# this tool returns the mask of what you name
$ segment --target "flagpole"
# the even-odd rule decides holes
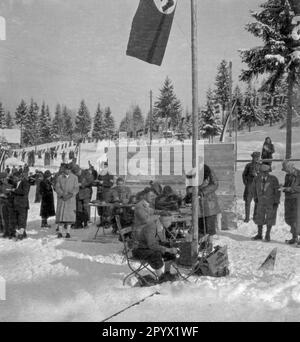
[[[197,0],[191,0],[191,37],[192,59],[192,104],[193,124],[192,147],[192,168],[197,172],[196,180],[198,180],[197,158],[197,154],[198,128],[198,70],[197,31]],[[193,188],[192,205],[192,239],[193,241],[192,260],[195,255],[198,255],[198,214],[199,206],[198,189],[198,185],[199,184],[195,183]]]

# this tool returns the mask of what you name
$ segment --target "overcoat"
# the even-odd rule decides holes
[[[76,219],[76,196],[79,190],[78,177],[71,173],[69,176],[63,174],[58,176],[56,183],[55,189],[57,194],[57,204],[56,219],[56,223],[74,223]],[[64,195],[68,195],[73,196],[68,199],[64,201],[63,197]]]

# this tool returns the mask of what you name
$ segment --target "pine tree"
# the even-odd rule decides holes
[[[24,100],[22,98],[21,102],[17,108],[15,114],[15,120],[16,124],[20,127],[21,133],[21,147],[23,144],[23,138],[24,122],[27,115],[27,106]]]
[[[225,119],[224,117],[224,113],[229,102],[230,98],[230,81],[229,68],[228,64],[226,60],[222,60],[220,64],[217,69],[217,73],[215,83],[215,101],[221,105],[222,107],[222,122],[223,124]]]
[[[260,6],[261,10],[256,12],[252,12],[252,16],[256,22],[247,25],[246,29],[252,34],[263,41],[263,45],[247,50],[241,51],[242,61],[248,65],[248,70],[242,70],[241,79],[247,82],[259,75],[264,75],[268,77],[264,85],[263,90],[267,90],[273,92],[277,84],[285,80],[288,86],[287,136],[286,147],[286,158],[291,158],[292,126],[293,104],[293,96],[295,85],[299,80],[299,74],[298,70],[300,62],[300,53],[297,49],[300,45],[300,40],[298,39],[297,30],[293,24],[293,19],[296,15],[300,16],[299,0],[267,0]]]
[[[213,96],[211,89],[208,89],[207,94],[207,101],[205,109],[199,111],[200,118],[201,118],[199,127],[200,131],[200,133],[204,138],[208,138],[209,142],[213,142],[213,138],[221,133],[222,129],[222,124],[220,118],[214,111],[214,100],[212,94]]]
[[[63,106],[62,117],[62,136],[63,140],[72,140],[73,130],[73,122],[72,117],[70,112],[66,106]]]
[[[263,116],[263,112],[260,108],[255,105],[256,94],[256,90],[252,88],[251,84],[249,83],[245,93],[245,97],[247,100],[244,104],[242,108],[241,119],[242,123],[247,125],[250,133],[251,131],[251,127],[256,124],[262,124],[264,120]]]
[[[156,125],[163,125],[165,128],[165,130],[172,129],[170,130],[176,131],[180,122],[182,110],[181,102],[177,98],[174,91],[174,87],[170,79],[167,77],[161,90],[160,91],[160,95],[155,103],[154,108],[154,121]]]
[[[141,110],[139,106],[135,106],[133,109],[132,118],[132,126],[133,134],[136,138],[138,130],[139,131],[144,130],[144,118]]]
[[[61,105],[59,104],[57,104],[55,111],[54,117],[51,124],[51,134],[52,140],[60,140],[62,135],[63,120],[62,119]]]
[[[102,112],[100,104],[98,104],[96,112],[94,118],[92,134],[92,138],[98,140],[102,140],[106,137],[105,136],[104,119],[103,112]]]
[[[115,133],[115,122],[113,117],[111,111],[110,107],[106,107],[108,108],[105,108],[104,120],[105,134],[105,139],[112,139]]]
[[[6,128],[6,123],[5,119],[6,117],[6,113],[1,102],[0,103],[0,128],[2,129]]]
[[[75,132],[79,134],[81,138],[86,138],[91,129],[91,119],[89,111],[86,105],[84,100],[82,100],[80,104],[80,107],[77,114],[75,122]]]
[[[6,113],[5,122],[6,128],[11,129],[14,127],[14,122],[12,117],[10,111],[7,111]]]
[[[30,146],[35,145],[38,143],[39,132],[38,131],[38,118],[39,108],[36,102],[35,103],[33,99],[31,99],[28,109],[26,117],[25,115],[24,124],[23,141],[25,144]]]
[[[40,113],[39,118],[39,129],[38,127],[39,135],[39,142],[42,144],[46,143],[51,142],[51,119],[49,109],[49,107],[45,105],[45,102],[43,102]]]
[[[119,128],[119,132],[127,132],[130,136],[130,134],[132,131],[132,119],[129,112],[127,112],[125,116],[121,121]]]

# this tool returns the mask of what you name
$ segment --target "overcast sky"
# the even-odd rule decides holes
[[[176,93],[182,102],[184,108],[191,108],[190,17],[190,0],[179,0],[165,57],[161,67],[151,65],[125,55],[132,20],[140,0],[0,0],[0,14],[7,20],[7,41],[0,41],[0,99],[5,107],[13,111],[22,98],[28,101],[32,97],[40,104],[43,99],[49,104],[52,111],[58,102],[66,105],[73,109],[77,109],[81,100],[85,99],[92,116],[99,101],[102,107],[110,106],[118,123],[128,109],[132,104],[139,104],[144,112],[148,111],[149,103],[149,92],[152,88],[155,98],[165,78],[169,76],[174,84]],[[234,78],[236,82],[242,66],[237,49],[250,47],[260,44],[244,28],[245,24],[251,21],[250,9],[257,9],[262,0],[198,0],[199,30],[199,88],[200,102],[204,102],[206,89],[213,86],[216,68],[222,59],[233,60]]]

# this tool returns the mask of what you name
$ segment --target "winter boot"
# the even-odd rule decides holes
[[[270,242],[271,238],[270,240],[270,236],[271,228],[273,227],[268,226],[267,229],[265,236],[265,242]]]
[[[70,239],[71,237],[69,233],[67,233],[66,236],[67,239]]]
[[[292,245],[297,243],[300,241],[297,241],[297,236],[293,236],[292,239],[288,240],[285,240],[285,244],[286,243],[290,245]]]
[[[63,238],[63,237],[62,233],[58,232],[57,237],[58,238]]]
[[[258,226],[258,231],[257,235],[251,238],[251,240],[255,241],[258,240],[262,240],[262,234],[263,226]]]

